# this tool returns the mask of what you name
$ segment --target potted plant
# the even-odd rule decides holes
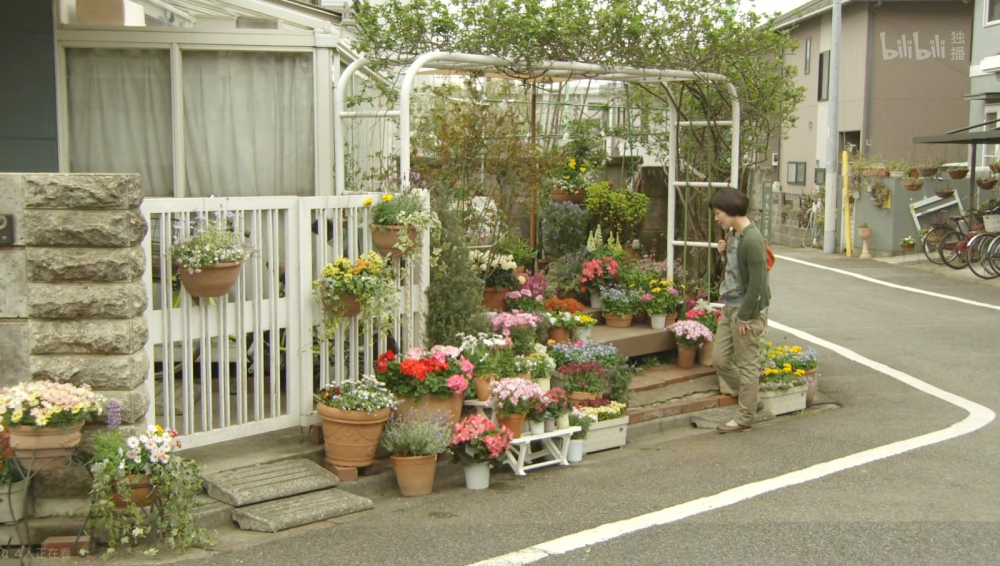
[[[396,402],[396,398],[384,385],[373,376],[364,376],[359,380],[326,387],[314,395],[317,413],[322,421],[327,466],[349,467],[358,468],[370,465],[374,460],[378,440]]]
[[[977,178],[976,181],[978,187],[982,190],[991,190],[995,188],[997,184],[997,179],[993,178]]]
[[[913,167],[907,161],[890,161],[888,164],[890,178],[903,178],[910,172]]]
[[[602,366],[600,361],[593,360],[591,361],[571,362],[556,367],[556,372],[560,380],[561,387],[568,392],[572,401],[577,401],[595,398],[606,391],[608,387],[607,372]]]
[[[516,311],[511,312],[502,312],[494,313],[491,318],[492,330],[512,339],[514,355],[525,356],[535,351],[538,328],[542,318],[536,314]]]
[[[938,187],[934,189],[936,197],[937,196],[940,198],[946,198],[950,197],[954,194],[955,190],[950,187]]]
[[[196,526],[192,513],[202,486],[201,471],[197,463],[175,455],[172,451],[180,447],[176,431],[151,424],[143,434],[128,436],[114,429],[94,435],[94,454],[90,461],[92,480],[89,529],[92,534],[107,538],[109,546],[108,554],[115,553],[119,544],[138,545],[144,543],[150,545],[145,554],[156,554],[159,543],[165,541],[170,548],[183,548],[208,542],[205,530]]]
[[[585,261],[582,266],[582,271],[579,281],[581,286],[587,288],[590,292],[590,300],[592,308],[603,308],[602,301],[599,291],[600,287],[605,286],[610,286],[616,282],[619,269],[619,263],[613,258],[609,256],[592,259]]]
[[[930,158],[918,164],[921,177],[935,177],[940,169],[941,161]]]
[[[956,180],[965,178],[968,174],[969,170],[967,166],[960,166],[956,167],[952,167],[947,170],[947,172],[950,178]]]
[[[758,397],[766,410],[776,416],[804,410],[806,406],[806,397],[807,387],[804,378],[804,370],[793,369],[791,365],[787,363],[779,367],[768,367],[764,369],[760,381]]]
[[[606,324],[611,327],[630,327],[635,314],[643,308],[640,294],[634,289],[630,289],[614,286],[600,288],[602,311]]]
[[[171,258],[180,267],[179,276],[182,284],[192,297],[206,298],[226,295],[235,284],[239,276],[243,264],[247,258],[258,252],[249,240],[236,232],[229,219],[222,220],[220,213],[214,212],[214,219],[210,222],[203,220],[195,227],[190,235],[182,236],[184,226],[179,226],[171,250]]]
[[[582,160],[578,161],[575,155],[566,157],[565,164],[558,168],[552,181],[553,188],[551,195],[552,199],[557,202],[570,202],[576,204],[583,202],[586,196],[585,185],[586,172],[591,169],[589,162]]]
[[[592,329],[597,323],[597,319],[585,313],[574,314],[572,323],[573,337],[576,340],[586,340],[590,339]]]
[[[30,381],[0,390],[0,422],[10,434],[9,445],[22,468],[29,471],[52,469],[69,464],[70,457],[82,439],[81,429],[90,417],[103,411],[103,398],[92,391],[88,385],[76,386],[71,384],[48,381]]]
[[[900,245],[902,250],[908,252],[914,250],[916,244],[914,239],[910,236],[906,236],[900,240]]]
[[[558,342],[568,342],[570,338],[570,330],[574,327],[576,320],[575,314],[583,312],[585,308],[583,304],[576,300],[571,298],[564,299],[556,297],[552,297],[546,301],[544,305],[546,310],[545,318],[549,325],[548,333],[549,339]]]
[[[890,189],[881,181],[877,181],[869,186],[868,191],[873,205],[884,208],[890,203],[891,195]]]
[[[490,467],[501,464],[506,451],[510,448],[512,437],[511,431],[503,425],[498,425],[485,416],[473,414],[467,417],[455,425],[450,447],[453,463],[461,463],[464,468],[467,489],[480,490],[489,488]]]
[[[505,298],[508,291],[516,287],[520,283],[515,272],[516,264],[510,254],[496,254],[489,251],[471,250],[469,254],[469,258],[478,276],[485,281],[484,303],[489,310],[496,312],[503,311]]]
[[[540,387],[543,392],[548,391],[551,387],[550,379],[555,369],[555,362],[547,353],[546,347],[540,344],[536,344],[534,352],[526,356],[516,358],[517,373],[531,379]]]
[[[643,307],[650,317],[650,324],[653,329],[664,329],[675,322],[678,315],[677,311],[683,304],[683,297],[677,289],[666,280],[655,280],[650,281],[651,289],[639,298]]]
[[[911,179],[903,180],[902,184],[903,188],[908,191],[918,191],[922,189],[923,185],[923,181],[918,179]]]
[[[599,398],[580,402],[575,407],[575,411],[593,419],[584,446],[584,453],[587,454],[602,450],[624,446],[627,440],[628,417],[626,413],[627,407],[626,403]]]
[[[516,439],[520,437],[526,415],[544,394],[538,385],[528,380],[517,378],[505,378],[492,383],[492,401],[494,413],[500,423],[506,426],[512,432],[512,438]]]
[[[548,401],[547,409],[549,418],[553,421],[553,428],[559,430],[563,430],[570,427],[569,415],[572,411],[573,407],[572,403],[567,392],[562,388],[556,387],[544,393]]]
[[[862,239],[866,239],[870,238],[871,234],[871,229],[867,223],[868,222],[864,222],[858,229],[858,234]]]
[[[591,417],[580,414],[574,410],[569,416],[570,426],[578,426],[581,430],[574,432],[571,436],[567,458],[568,462],[573,463],[578,463],[582,461],[584,453],[584,444],[591,426],[595,422]]]
[[[0,497],[5,497],[0,503],[0,523],[6,524],[15,523],[22,519],[26,510],[27,486],[28,482],[23,471],[14,457],[9,444],[9,433],[0,433]]]
[[[802,369],[802,378],[806,383],[807,387],[806,396],[806,402],[807,406],[811,405],[818,388],[818,359],[817,352],[812,348],[802,348],[798,346],[789,346],[785,345],[774,347],[773,343],[767,342],[768,352],[761,367],[768,368],[784,367],[787,363],[795,373]]]
[[[443,415],[446,424],[452,425],[459,420],[464,396],[472,379],[474,365],[462,355],[458,347],[436,345],[428,352],[418,348],[409,350],[404,358],[400,359],[391,351],[384,352],[378,359],[375,367],[377,379],[386,385],[387,389],[399,398],[396,410],[401,419],[415,419],[439,413]]]
[[[439,237],[441,229],[440,221],[436,213],[424,207],[426,192],[421,190],[406,190],[396,194],[384,194],[375,205],[371,207],[372,243],[382,256],[402,257],[420,249],[419,242],[420,234],[426,230],[430,230],[432,239]],[[375,199],[367,199],[364,206],[371,206]]]
[[[461,334],[457,336],[460,342],[460,352],[474,365],[473,378],[477,400],[486,402],[490,397],[492,382],[500,378],[514,376],[515,370],[511,339],[501,335],[481,333],[474,335]]]
[[[313,282],[313,296],[324,308],[324,323],[328,337],[332,337],[346,319],[363,314],[360,322],[375,324],[383,328],[391,325],[393,315],[399,311],[399,292],[391,270],[386,267],[382,258],[378,253],[373,251],[363,255],[353,262],[344,256],[325,266],[322,271],[322,278]]]
[[[440,416],[431,414],[407,419],[392,418],[386,425],[381,438],[381,444],[389,453],[399,488],[403,496],[410,497],[426,495],[432,492],[438,455],[448,449],[452,439],[453,425]]]
[[[642,192],[630,190],[626,187],[613,188],[607,181],[587,186],[587,202],[586,206],[592,222],[595,222],[604,227],[607,232],[615,234],[628,242],[635,235],[637,227],[642,223],[649,211],[650,200],[648,196]]]
[[[549,406],[550,400],[544,393],[537,399],[530,409],[526,418],[530,435],[542,435],[545,431],[545,422],[550,419]]]
[[[498,253],[503,254],[510,255],[517,266],[515,269],[516,273],[520,275],[525,273],[528,266],[534,267],[534,261],[536,256],[536,252],[526,240],[513,236],[507,238],[498,244],[497,249]]]
[[[679,368],[686,369],[694,367],[696,355],[702,342],[707,341],[714,340],[714,335],[705,325],[695,320],[683,320],[675,323],[667,328],[675,334],[678,345],[678,360],[677,364]]]
[[[703,341],[700,347],[698,359],[698,364],[709,367],[713,365],[712,358],[714,339],[721,316],[721,310],[712,307],[708,301],[703,299],[699,299],[694,306],[685,313],[685,319],[697,321],[705,326],[712,334],[713,338]]]
[[[518,278],[520,285],[518,289],[510,291],[505,294],[506,303],[509,310],[518,310],[524,312],[540,313],[545,311],[544,300],[545,302],[545,295],[548,284],[542,274],[540,273],[527,277],[521,274]]]

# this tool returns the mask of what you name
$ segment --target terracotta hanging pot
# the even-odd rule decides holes
[[[565,343],[570,341],[570,337],[569,332],[566,328],[558,327],[550,327],[548,330],[548,338],[558,343]]]
[[[510,430],[513,439],[520,438],[524,422],[526,415],[522,413],[516,413],[506,417],[498,417],[499,423],[505,426]]]
[[[613,327],[625,328],[631,326],[634,316],[633,314],[621,315],[614,315],[605,313],[604,316],[606,326]]]
[[[361,303],[352,295],[348,294],[340,297],[340,302],[343,306],[342,315],[343,318],[352,318],[358,316],[361,311]],[[333,305],[328,305],[324,304],[324,311],[329,311],[333,310]]]
[[[395,247],[399,241],[402,226],[396,225],[385,226],[383,225],[372,225],[372,241],[373,245],[382,256],[390,255],[392,257],[397,258],[402,257],[411,251],[409,247],[403,251]],[[408,229],[408,236],[413,246],[417,245],[417,240],[419,235],[415,227],[411,226]]]
[[[714,365],[712,360],[713,352],[713,341],[706,341],[700,346],[698,360],[699,365],[710,367]]]
[[[179,275],[182,283],[192,297],[205,298],[218,297],[228,294],[239,278],[241,268],[244,262],[238,262],[224,263],[202,268],[199,272],[193,273],[183,268],[179,268]]]
[[[487,309],[493,312],[501,312],[504,310],[505,302],[505,296],[507,292],[506,288],[487,287],[484,291],[483,302]]]
[[[995,188],[997,184],[997,179],[977,179],[976,182],[978,187],[982,190],[991,190]]]
[[[915,250],[915,243],[913,244],[901,244],[901,250],[905,252],[910,252]]]
[[[682,344],[678,344],[678,358],[677,367],[683,369],[689,369],[695,367],[695,362],[699,349],[697,346],[687,346]]]
[[[132,491],[130,499],[132,503],[141,508],[145,508],[151,505],[156,494],[156,488],[152,485],[150,476],[145,474],[141,475],[130,475],[126,475],[126,484]],[[117,482],[111,482],[113,502],[116,508],[123,509],[128,507],[128,502],[117,491]]]
[[[14,426],[9,428],[10,434],[9,444],[24,470],[38,471],[43,469],[52,470],[69,464],[70,458],[81,442],[82,436],[81,432],[84,422],[64,427],[48,427]]]
[[[552,200],[559,202],[569,202],[578,204],[583,202],[586,196],[585,191],[580,191],[575,193],[571,193],[558,189],[554,189],[551,194]]]
[[[401,397],[396,410],[399,417],[405,420],[412,419],[418,420],[429,418],[436,414],[439,414],[446,417],[446,421],[451,427],[459,421],[463,403],[463,396],[454,394],[446,398],[433,397],[429,395],[422,395],[419,401],[414,401],[413,397]]]
[[[410,497],[427,495],[433,491],[433,485],[436,469],[437,455],[417,456],[410,457],[394,456],[390,457],[394,470],[399,488],[403,496]]]
[[[474,376],[474,382],[477,399],[480,401],[488,401],[491,395],[491,383],[496,380],[496,374],[489,374],[484,376],[478,375]]]
[[[380,437],[385,423],[390,417],[391,409],[387,408],[371,413],[363,411],[352,411],[333,408],[323,404],[316,404],[316,410],[322,421],[326,458],[326,463],[331,466],[360,468],[369,465],[373,462]]]

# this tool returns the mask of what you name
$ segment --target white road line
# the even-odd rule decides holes
[[[732,505],[769,492],[815,480],[849,469],[955,438],[976,431],[994,420],[996,414],[988,408],[943,390],[886,365],[867,358],[851,350],[771,320],[769,326],[830,350],[850,360],[868,367],[928,394],[968,411],[969,416],[957,423],[941,430],[867,450],[762,481],[747,484],[706,497],[628,519],[603,525],[548,541],[510,553],[475,563],[484,566],[527,564],[605,542],[638,531],[675,522],[698,514]]]
[[[948,300],[984,308],[1000,311],[1000,305],[989,304],[924,290],[891,283],[870,277],[844,270],[821,265],[782,255],[775,255],[779,259],[845,275],[891,288]]]

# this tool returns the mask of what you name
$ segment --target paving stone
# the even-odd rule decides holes
[[[234,509],[232,514],[233,518],[239,525],[241,529],[263,532],[274,532],[329,519],[373,508],[371,500],[337,489],[324,490]]]
[[[236,507],[240,507],[336,487],[339,482],[338,477],[312,461],[300,458],[213,473],[204,473],[205,486],[210,497]]]
[[[232,516],[233,507],[223,502],[214,500],[204,495],[197,496],[197,506],[192,509],[192,518],[197,526],[206,529],[214,529],[227,527],[232,525],[233,521]]]

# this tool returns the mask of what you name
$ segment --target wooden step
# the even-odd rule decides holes
[[[667,364],[644,371],[634,376],[630,386],[631,397],[629,403],[630,407],[637,407],[669,402],[688,397],[695,394],[714,393],[719,393],[719,386],[718,377],[712,367],[698,366],[688,369],[681,369],[672,364]]]
[[[646,421],[668,417],[721,407],[731,406],[737,403],[737,398],[728,395],[716,394],[706,394],[702,395],[693,395],[692,397],[666,403],[640,407],[628,408],[629,424],[634,424]]]
[[[675,341],[672,335],[663,330],[655,330],[647,325],[635,325],[624,328],[611,327],[604,325],[593,326],[590,339],[612,343],[624,357],[631,357],[649,355],[667,351],[675,348]]]

